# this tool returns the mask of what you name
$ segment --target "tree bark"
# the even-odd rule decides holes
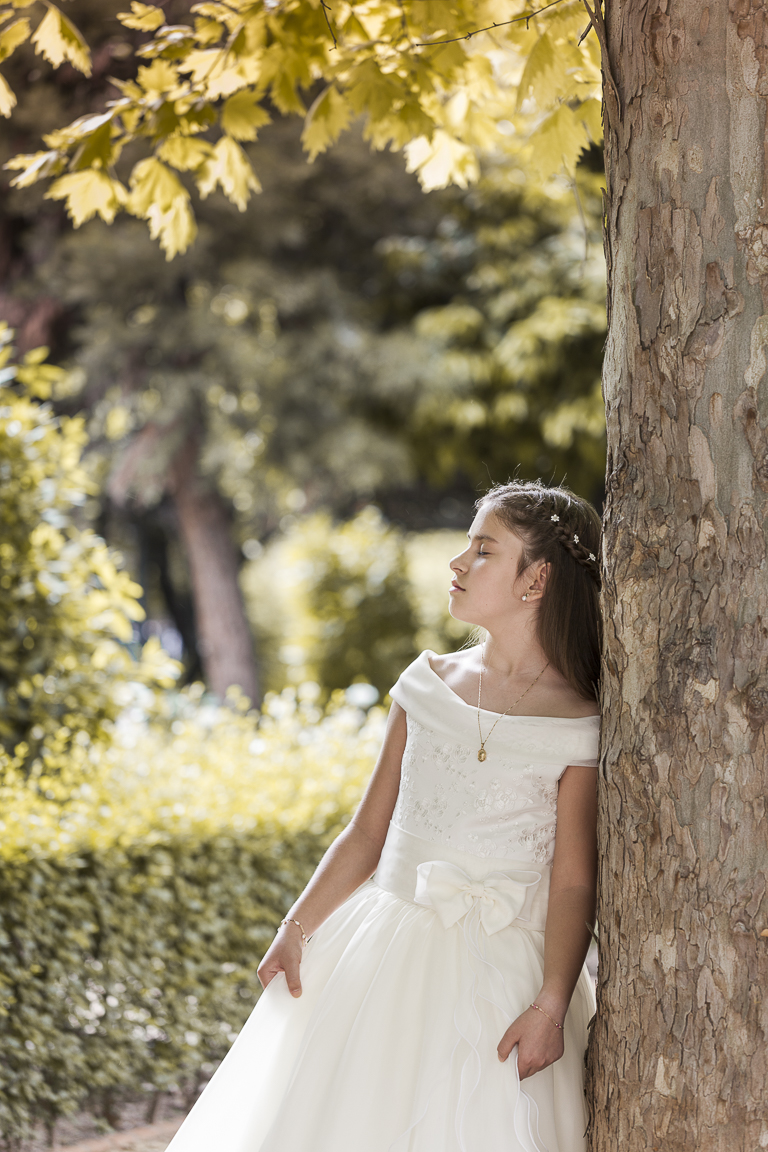
[[[255,705],[260,703],[256,665],[251,634],[238,582],[238,560],[226,508],[218,493],[197,474],[198,442],[193,432],[188,436],[172,463],[169,487],[175,504],[190,570],[194,596],[197,643],[208,687],[218,696],[223,698],[228,688],[236,684]]]
[[[735,1152],[768,1147],[768,994],[767,834],[765,822],[768,622],[767,499],[768,191],[766,187],[766,108],[768,92],[768,0],[606,0],[606,19],[593,12],[603,43],[609,332],[604,373],[608,442],[604,609],[606,622],[603,736],[600,775],[600,963],[597,1018],[589,1057],[593,1152]]]

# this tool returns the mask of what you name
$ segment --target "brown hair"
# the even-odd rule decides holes
[[[503,525],[518,536],[524,544],[518,575],[535,562],[547,562],[550,567],[537,618],[538,640],[549,661],[584,699],[598,700],[602,630],[599,604],[600,572],[599,566],[601,523],[595,507],[564,487],[548,487],[540,482],[513,482],[494,487],[477,501],[477,508],[490,507]]]

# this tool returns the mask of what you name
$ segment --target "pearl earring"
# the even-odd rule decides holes
[[[522,601],[527,601],[528,597],[528,593],[524,593],[522,597]]]

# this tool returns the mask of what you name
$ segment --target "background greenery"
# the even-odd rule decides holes
[[[199,206],[199,241],[171,264],[135,219],[71,229],[59,203],[5,186],[0,204],[0,312],[18,331],[3,329],[0,371],[0,944],[0,1133],[7,1149],[21,1148],[33,1128],[85,1105],[117,1124],[124,1101],[178,1087],[192,1097],[255,1002],[257,963],[275,925],[328,842],[350,816],[375,756],[387,690],[419,649],[456,647],[466,634],[447,614],[448,559],[461,548],[475,498],[491,483],[516,475],[564,480],[599,504],[605,467],[599,371],[605,328],[597,154],[587,153],[574,179],[534,180],[511,144],[485,154],[477,184],[424,193],[397,153],[371,153],[357,124],[311,166],[301,152],[298,124],[274,110],[274,122],[258,136],[261,192],[241,215],[218,193]],[[130,79],[137,36],[111,18],[123,3],[73,1],[70,11],[96,51],[90,80],[66,66],[54,71],[22,47],[5,66],[20,97],[3,155],[37,147],[39,135],[115,96],[107,78]],[[199,633],[200,614],[215,610],[217,586],[202,588],[174,475],[182,452],[204,497],[198,506],[231,545],[236,588],[253,641],[264,707],[253,709],[233,688],[224,703],[211,695]]]

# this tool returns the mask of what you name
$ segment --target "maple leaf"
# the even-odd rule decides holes
[[[406,145],[407,171],[416,172],[425,191],[446,187],[451,181],[461,187],[465,187],[479,177],[479,168],[476,155],[473,149],[443,130],[437,130],[431,141],[424,137],[417,138]]]
[[[18,46],[26,41],[29,35],[31,25],[28,19],[20,18],[4,29],[0,35],[0,61],[7,59],[15,50]]]
[[[175,174],[156,158],[150,157],[136,164],[131,175],[131,192],[126,205],[129,212],[148,221],[152,238],[159,239],[168,260],[172,259],[177,253],[185,251],[195,238],[196,227],[189,203],[189,194]]]
[[[517,98],[518,111],[523,102],[531,93],[531,89],[537,89],[537,94],[542,103],[546,104],[546,91],[551,84],[552,77],[556,75],[557,58],[554,44],[549,34],[545,33],[538,38],[528,58],[518,87]]]
[[[529,162],[533,170],[543,179],[565,168],[566,172],[572,172],[582,151],[589,146],[590,140],[584,120],[580,116],[580,108],[572,109],[567,104],[562,104],[540,121],[532,138],[531,142]]]
[[[159,28],[166,20],[162,10],[154,6],[141,3],[136,0],[132,0],[130,13],[123,12],[117,13],[117,17],[123,25],[129,28],[142,31],[153,31]]]
[[[243,212],[252,192],[261,192],[261,186],[244,152],[234,140],[224,135],[214,147],[212,155],[202,168],[198,177],[197,182],[201,197],[206,198],[219,183],[225,195]]]
[[[179,87],[179,78],[176,70],[171,63],[157,58],[150,66],[143,66],[138,69],[137,78],[138,83],[149,98],[156,98],[170,92]]]
[[[66,208],[76,228],[97,214],[108,223],[112,223],[118,211],[125,206],[127,199],[127,191],[120,182],[111,178],[105,172],[92,168],[67,174],[56,180],[46,193],[45,198],[66,201]]]
[[[170,137],[162,144],[158,150],[159,157],[175,168],[182,171],[194,170],[200,167],[213,153],[213,146],[206,141],[191,137],[176,135]]]
[[[326,150],[349,124],[352,118],[353,111],[349,101],[332,84],[314,103],[307,114],[302,135],[302,142],[312,162],[320,152]]]
[[[15,95],[5,79],[1,74],[0,76],[0,114],[4,117],[9,117],[17,102]]]
[[[32,154],[21,154],[12,158],[4,164],[4,169],[20,170],[20,175],[11,180],[11,186],[19,188],[28,187],[41,178],[57,174],[61,171],[66,159],[57,149],[47,151],[43,151]]]
[[[221,126],[224,132],[236,140],[243,141],[251,141],[256,139],[258,129],[271,122],[271,117],[259,102],[259,97],[255,92],[243,90],[233,95],[225,102],[221,116]]]
[[[91,76],[90,54],[83,38],[77,29],[54,5],[49,3],[47,13],[32,36],[32,41],[39,53],[55,67],[59,67],[65,60],[86,76]]]
[[[166,210],[162,210],[156,205],[152,205],[146,217],[148,221],[151,235],[154,240],[159,238],[161,246],[166,254],[166,260],[170,261],[178,253],[186,251],[197,236],[197,228],[195,219],[190,207],[188,196],[176,198]]]

